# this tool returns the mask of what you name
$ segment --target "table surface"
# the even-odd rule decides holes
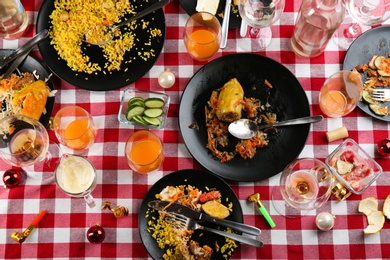
[[[149,175],[134,173],[129,169],[124,156],[124,142],[137,129],[119,124],[117,118],[120,102],[120,96],[124,88],[105,92],[95,92],[76,88],[57,78],[53,78],[57,91],[54,113],[62,107],[73,104],[81,106],[91,113],[98,128],[96,142],[86,155],[95,165],[98,175],[98,184],[93,193],[97,206],[106,201],[128,207],[129,215],[125,218],[116,218],[108,211],[102,211],[100,207],[88,208],[82,200],[68,197],[56,187],[52,173],[29,175],[25,184],[12,189],[0,189],[0,258],[43,258],[50,259],[115,258],[148,259],[148,254],[141,241],[138,229],[138,212],[143,198],[150,187],[163,176],[180,169],[203,169],[189,154],[180,135],[178,124],[178,113],[180,97],[192,75],[206,63],[192,60],[186,52],[181,38],[184,24],[188,16],[180,6],[178,0],[174,0],[165,7],[167,30],[165,46],[154,67],[143,77],[129,86],[165,92],[172,98],[165,130],[153,131],[163,140],[166,159],[159,171]],[[376,143],[389,136],[389,126],[387,122],[376,120],[357,109],[344,118],[328,118],[311,126],[306,146],[298,157],[314,157],[322,160],[340,144],[342,140],[327,143],[325,132],[344,126],[348,128],[350,137],[359,143],[383,168],[384,172],[380,178],[361,195],[353,195],[341,203],[333,196],[317,213],[324,211],[330,212],[336,216],[334,228],[328,232],[319,231],[315,225],[315,213],[298,219],[289,219],[277,214],[271,205],[270,196],[272,188],[278,185],[279,175],[263,181],[253,182],[229,182],[238,197],[243,210],[245,223],[256,226],[263,231],[258,238],[264,242],[264,247],[258,248],[241,245],[231,259],[249,259],[272,258],[281,259],[336,258],[340,259],[359,258],[390,258],[390,221],[386,220],[382,231],[373,235],[364,235],[363,230],[367,224],[366,217],[357,211],[359,200],[372,196],[379,199],[379,209],[390,192],[390,161],[376,153]],[[340,69],[345,55],[331,40],[323,55],[310,59],[300,58],[292,52],[289,42],[300,1],[286,1],[286,6],[280,21],[271,27],[274,35],[270,46],[260,54],[271,58],[283,64],[296,75],[307,94],[312,114],[321,114],[317,101],[319,89],[326,78]],[[16,231],[22,232],[43,208],[48,212],[39,225],[22,245],[11,239],[11,232]],[[271,229],[255,206],[246,200],[249,195],[259,191],[264,205],[269,211],[277,226]],[[106,231],[106,240],[101,244],[90,244],[86,238],[86,230],[99,221]],[[171,89],[162,89],[158,84],[158,75],[167,67],[176,75],[176,83]],[[35,34],[35,28],[32,24],[25,36],[17,40],[0,40],[0,49],[15,49]],[[31,21],[34,25],[43,0],[22,0]],[[236,47],[235,30],[230,30],[227,47],[214,58],[241,51]],[[3,173],[10,167],[1,160],[0,169]],[[31,55],[42,61],[36,47]],[[56,140],[54,134],[49,130],[51,140]]]

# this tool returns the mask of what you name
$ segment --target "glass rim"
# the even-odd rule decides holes
[[[62,140],[71,141],[76,140],[83,136],[84,136],[94,123],[93,124],[93,119],[89,112],[87,111],[83,108],[79,106],[75,105],[69,105],[71,106],[66,106],[60,109],[53,118],[53,129],[57,136],[58,135]],[[88,123],[85,129],[81,134],[76,137],[72,138],[67,138],[59,133],[60,128],[61,129],[57,123],[59,115],[59,113],[65,110],[71,108],[79,109],[86,114],[81,116],[83,118],[87,118]]]
[[[59,162],[56,167],[54,172],[55,180],[56,185],[65,193],[70,196],[85,196],[91,193],[92,191],[93,186],[96,184],[97,180],[97,174],[95,166],[93,165],[91,161],[84,156],[76,154],[66,154],[66,153],[62,155]],[[76,156],[84,159],[90,164],[93,169],[94,174],[94,178],[90,186],[84,191],[78,193],[74,193],[66,191],[59,183],[57,175],[57,170],[61,162],[63,156]]]
[[[160,158],[163,154],[163,145],[162,141],[156,134],[151,131],[147,130],[139,130],[130,135],[126,142],[125,147],[125,154],[126,158],[136,165],[141,166],[146,166],[154,163],[158,160],[160,159]],[[144,133],[151,134],[154,138],[155,136],[155,140],[158,141],[159,146],[159,150],[158,154],[155,159],[154,158],[151,162],[147,163],[144,164],[135,162],[127,152],[129,145],[129,141],[134,135],[138,133],[141,134],[142,132]],[[145,137],[144,139],[142,139],[134,141],[134,143],[137,143],[146,139]],[[131,145],[134,146],[134,144]]]
[[[290,163],[283,171],[283,172],[287,169],[291,167],[292,170],[295,166],[295,165],[303,161],[313,161],[321,165],[328,174],[331,181],[330,185],[327,187],[326,191],[323,192],[321,196],[316,196],[315,198],[311,199],[305,199],[305,202],[295,202],[298,204],[307,204],[325,197],[329,197],[333,188],[333,184],[334,182],[333,177],[333,173],[328,165],[317,158],[303,157],[304,158],[299,158]],[[282,173],[281,178],[282,179],[283,178],[283,174]],[[287,180],[287,176],[283,179]],[[292,172],[287,175],[290,175],[294,172]]]

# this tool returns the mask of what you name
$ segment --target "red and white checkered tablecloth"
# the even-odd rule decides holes
[[[186,52],[182,40],[183,27],[188,16],[181,8],[177,0],[173,0],[165,9],[167,31],[164,49],[155,65],[147,74],[132,85],[137,88],[165,92],[172,98],[165,130],[155,131],[163,141],[166,159],[159,172],[148,175],[135,174],[129,169],[124,156],[124,143],[135,128],[121,125],[117,119],[121,92],[125,88],[104,92],[95,92],[76,88],[55,77],[55,86],[58,90],[54,113],[62,107],[72,104],[81,106],[91,113],[98,128],[97,140],[86,156],[95,164],[98,175],[98,185],[93,193],[97,205],[106,200],[129,208],[129,217],[116,219],[110,212],[101,210],[99,206],[91,209],[78,199],[69,198],[55,186],[53,173],[46,172],[39,176],[29,175],[25,184],[12,189],[0,189],[0,258],[45,259],[112,259],[116,258],[135,259],[148,259],[148,254],[141,242],[138,229],[138,213],[142,199],[150,187],[162,176],[181,169],[203,169],[191,156],[185,147],[178,128],[178,113],[180,96],[192,75],[206,63],[192,60]],[[319,211],[329,211],[337,217],[332,231],[322,232],[315,227],[315,214],[296,219],[288,219],[277,214],[270,202],[270,192],[279,182],[279,175],[260,182],[230,183],[240,201],[244,214],[244,222],[259,227],[263,232],[258,238],[264,242],[264,247],[258,248],[241,245],[231,259],[260,259],[264,258],[287,259],[336,259],[364,258],[379,259],[390,258],[390,220],[386,220],[384,227],[381,232],[373,235],[363,235],[367,219],[356,210],[361,199],[372,196],[378,199],[380,209],[390,190],[390,159],[380,157],[376,151],[376,143],[390,135],[389,123],[376,120],[357,109],[346,117],[335,119],[327,119],[312,125],[307,143],[299,157],[314,157],[322,160],[340,144],[341,140],[328,143],[325,137],[326,132],[346,125],[350,136],[356,141],[383,167],[384,173],[369,189],[360,196],[354,195],[342,202],[333,197]],[[303,86],[310,101],[312,114],[320,114],[318,103],[318,92],[326,77],[341,69],[345,54],[331,41],[323,55],[312,59],[299,58],[292,52],[289,42],[301,1],[286,1],[286,6],[280,21],[272,27],[274,37],[270,46],[262,54],[283,64],[294,73]],[[43,208],[48,212],[38,227],[23,244],[16,243],[10,236],[13,231],[22,232]],[[246,201],[247,197],[254,192],[260,192],[263,203],[277,224],[272,231],[254,205]],[[101,244],[90,244],[86,238],[87,228],[99,221],[106,231],[106,240]],[[157,82],[158,75],[166,68],[171,69],[176,76],[176,84],[170,89],[162,89]],[[0,49],[15,49],[35,34],[35,28],[32,24],[25,37],[14,41],[0,40]],[[33,24],[43,0],[21,0]],[[235,31],[230,29],[227,47],[218,53],[216,57],[237,52]],[[11,167],[0,161],[0,173]],[[31,55],[42,62],[37,47]],[[55,140],[53,133],[49,130],[49,136]]]

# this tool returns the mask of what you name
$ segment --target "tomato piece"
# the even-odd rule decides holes
[[[355,155],[353,151],[348,150],[348,151],[343,152],[340,156],[340,159],[347,162],[352,163],[353,163],[355,159]]]
[[[209,191],[211,192],[204,193],[199,196],[199,201],[202,203],[212,200],[219,198],[221,195],[219,191]]]

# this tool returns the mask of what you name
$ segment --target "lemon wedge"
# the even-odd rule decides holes
[[[230,215],[229,209],[225,206],[219,202],[214,200],[211,200],[202,205],[202,210],[207,214],[213,217],[218,218],[224,219]]]
[[[337,170],[340,175],[344,175],[350,172],[353,168],[353,164],[342,160],[341,159],[337,159],[336,164]]]

